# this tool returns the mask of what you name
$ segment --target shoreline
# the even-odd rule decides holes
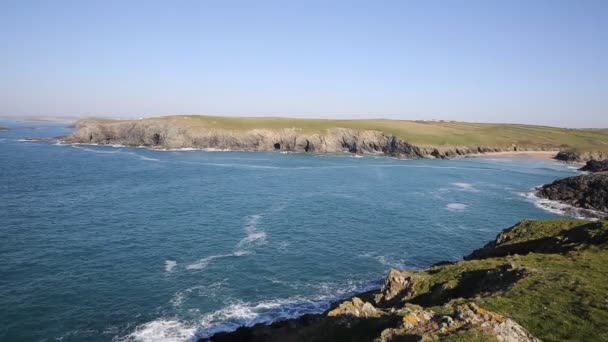
[[[522,293],[518,292],[514,299],[502,292],[509,291],[521,280],[535,278],[547,281],[558,290],[562,290],[556,282],[530,266],[541,267],[538,260],[546,255],[567,255],[570,242],[563,244],[568,240],[583,245],[602,245],[606,240],[593,238],[589,231],[597,232],[608,224],[607,220],[595,221],[560,218],[541,220],[521,220],[513,226],[500,230],[495,239],[457,260],[437,262],[423,269],[405,271],[392,268],[386,277],[382,287],[357,293],[347,298],[330,303],[329,308],[321,313],[305,314],[297,317],[240,326],[234,330],[205,334],[200,331],[190,338],[197,342],[268,341],[278,341],[309,337],[316,340],[342,340],[367,341],[371,339],[358,335],[363,332],[380,341],[391,341],[395,338],[403,337],[442,337],[465,336],[469,329],[485,329],[501,340],[537,342],[547,334],[548,330],[526,321],[526,327],[519,325],[521,317],[514,315],[519,309],[508,305],[497,311],[490,311],[486,304],[497,298],[517,303],[518,296],[527,296],[535,302],[535,293],[544,293],[545,289],[537,287],[534,282]],[[462,318],[463,307],[471,309],[483,318],[479,318],[452,325],[456,321]],[[553,323],[558,322],[561,313],[571,320],[579,318],[559,308],[558,313],[551,311]],[[461,295],[454,287],[454,278],[467,283]],[[547,260],[547,272],[551,272],[554,261],[550,256]],[[478,291],[479,296],[465,295],[466,291]],[[523,312],[523,318],[534,317],[534,313]],[[439,283],[425,283],[437,276]],[[537,304],[546,305],[541,297]],[[416,283],[429,285],[420,288]],[[567,332],[578,334],[577,329]],[[574,257],[573,262],[582,262]],[[573,269],[573,273],[584,269]],[[589,253],[603,253],[593,250]]]
[[[512,158],[519,159],[546,160],[555,160],[562,161],[555,158],[560,151],[559,150],[551,151],[544,151],[540,150],[536,151],[532,150],[533,151],[516,151],[494,152],[489,152],[474,154],[467,156],[469,158],[483,158],[487,157],[499,159],[508,159]]]
[[[561,162],[569,164],[583,165],[586,163],[574,163],[561,160],[555,157],[561,151],[557,150],[548,151],[544,150],[516,151],[486,152],[472,152],[462,155],[438,157],[431,155],[426,155],[422,157],[399,157],[384,153],[356,153],[347,151],[337,152],[307,152],[293,151],[271,150],[239,149],[232,149],[228,148],[224,149],[216,148],[189,147],[173,148],[161,148],[153,146],[141,145],[107,144],[97,143],[67,142],[59,137],[55,138],[28,138],[23,140],[28,141],[55,142],[60,145],[66,145],[103,146],[117,148],[130,148],[147,149],[151,151],[164,152],[194,151],[213,152],[276,152],[286,154],[319,155],[349,155],[355,158],[368,157],[383,157],[401,160],[424,159],[451,160],[456,160],[466,158],[486,158],[507,159],[514,158],[518,159],[541,160],[549,160]]]

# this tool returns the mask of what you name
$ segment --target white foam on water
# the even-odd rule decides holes
[[[265,243],[267,238],[266,232],[258,228],[258,221],[262,218],[262,214],[248,216],[245,228],[246,236],[238,242],[236,247],[237,251],[241,251],[246,250],[257,245]]]
[[[258,227],[258,222],[263,216],[263,214],[255,214],[247,217],[245,227],[246,236],[239,241],[235,247],[233,253],[208,256],[186,266],[186,270],[200,270],[206,268],[213,260],[228,257],[237,257],[250,254],[252,249],[258,246],[266,243],[267,233]],[[280,205],[277,207],[270,208],[270,212],[274,212],[282,210],[286,206]]]
[[[187,271],[188,270],[200,270],[206,268],[209,264],[212,261],[216,259],[234,256],[240,256],[233,253],[230,254],[214,255],[202,258],[197,261],[186,266]]]
[[[73,148],[78,149],[84,151],[96,153],[101,154],[113,154],[120,153],[123,151],[119,149],[117,150],[110,150],[112,151],[105,150],[101,150],[91,149],[83,147],[72,145]]]
[[[191,321],[183,321],[173,318],[162,318],[140,325],[130,334],[117,340],[123,342],[194,341],[201,337],[207,337],[221,331],[233,331],[241,326],[251,326],[258,323],[269,323],[274,321],[299,317],[305,314],[322,312],[328,309],[331,303],[348,297],[356,293],[368,291],[379,287],[380,283],[365,283],[350,281],[345,284],[332,284],[328,283],[314,284],[320,293],[312,296],[298,296],[287,298],[266,300],[255,302],[235,301],[220,309],[203,315],[199,318]],[[183,294],[175,297],[176,303],[183,300]],[[183,291],[189,293],[200,287],[196,287]]]
[[[177,266],[177,262],[172,260],[166,260],[165,263],[165,271],[168,272],[172,272],[175,267]]]
[[[175,293],[169,302],[173,307],[179,307],[186,301],[189,296],[193,293],[198,297],[208,297],[208,298],[220,296],[220,292],[226,285],[226,278],[224,280],[207,285],[197,285]]]
[[[32,139],[17,139],[14,141],[21,142],[36,142],[40,140]]]
[[[606,214],[596,211],[586,209],[578,208],[568,204],[544,198],[538,197],[535,191],[525,193],[517,192],[516,194],[522,197],[527,201],[534,204],[538,208],[562,216],[568,216],[577,219],[581,219],[596,220],[603,217],[606,217]]]
[[[196,326],[188,323],[175,320],[170,320],[160,319],[140,325],[130,334],[117,340],[121,342],[174,342],[195,341],[196,337],[195,334],[197,330]]]
[[[461,212],[465,210],[466,210],[467,206],[466,204],[460,203],[450,203],[446,205],[446,209],[453,212]]]
[[[242,164],[236,163],[201,163],[205,165],[206,165],[222,167],[245,168],[264,169],[283,169],[280,167],[264,165]]]
[[[396,258],[393,256],[388,255],[384,255],[373,252],[368,252],[360,255],[360,256],[366,258],[370,258],[375,260],[382,265],[387,267],[400,269],[404,269],[406,268],[404,260]]]
[[[453,182],[455,183],[450,183],[450,184],[459,188],[462,190],[467,191],[477,191],[479,190],[475,189],[473,185],[469,183],[459,182]]]
[[[140,159],[148,161],[154,161],[159,162],[160,160],[160,159],[148,157],[142,155],[138,155]]]

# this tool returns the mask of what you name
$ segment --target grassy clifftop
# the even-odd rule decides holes
[[[602,130],[567,129],[539,126],[512,124],[500,124],[424,121],[416,121],[373,119],[350,120],[312,119],[302,119],[271,117],[229,117],[207,116],[168,116],[159,118],[193,130],[214,129],[242,131],[254,129],[260,129],[279,130],[289,128],[296,128],[307,134],[321,133],[325,130],[336,127],[360,130],[376,130],[393,135],[407,142],[421,146],[487,146],[509,148],[514,144],[520,147],[529,149],[535,147],[562,149],[568,149],[580,152],[595,151],[608,152],[608,131]]]
[[[297,320],[238,329],[236,332],[212,336],[210,341],[466,341],[583,341],[608,341],[608,268],[608,221],[553,220],[533,221],[525,220],[499,234],[496,239],[459,262],[448,263],[413,272],[391,270],[381,290],[362,294],[341,303],[322,315],[310,315]]]
[[[168,116],[135,120],[85,119],[76,122],[77,132],[60,138],[64,143],[111,144],[130,146],[143,146],[159,149],[191,148],[260,151],[282,151],[302,153],[349,153],[383,155],[401,158],[450,158],[488,152],[511,151],[562,151],[555,157],[567,161],[608,160],[608,133],[601,130],[569,129],[509,124],[502,124],[385,120],[340,120],[273,118],[251,118],[196,116]]]

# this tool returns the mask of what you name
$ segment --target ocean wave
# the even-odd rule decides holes
[[[450,203],[446,205],[446,209],[453,212],[460,212],[466,210],[467,206],[466,204],[460,203]]]
[[[123,151],[121,149],[115,150],[103,150],[91,149],[74,145],[72,145],[72,149],[73,148],[84,151],[96,153],[101,154],[115,154],[120,153]]]
[[[187,270],[200,270],[206,268],[213,260],[223,258],[229,257],[240,256],[244,254],[231,253],[229,254],[225,254],[208,256],[188,265],[186,267]]]
[[[173,269],[177,266],[177,262],[172,260],[166,260],[165,263],[165,271],[168,272],[172,272]]]
[[[248,216],[245,228],[246,236],[238,242],[236,248],[241,251],[244,249],[249,248],[257,244],[262,244],[266,242],[266,232],[258,228],[258,221],[262,218],[262,214],[257,214]]]
[[[245,226],[245,236],[236,244],[233,253],[208,256],[186,266],[186,270],[200,270],[205,268],[214,260],[229,257],[237,257],[250,254],[253,248],[266,243],[267,234],[264,230],[259,228],[258,223],[265,213],[256,214],[247,216]],[[279,204],[269,209],[269,212],[275,212],[283,210],[286,206],[286,204]]]
[[[158,162],[161,160],[159,159],[150,157],[142,156],[144,155],[139,155],[137,154],[140,159],[148,161],[154,161]]]
[[[130,334],[122,338],[115,339],[116,341],[123,342],[173,342],[196,341],[196,337],[197,327],[188,323],[175,320],[170,320],[160,319],[140,325]]]
[[[450,183],[450,184],[457,187],[462,190],[466,191],[470,191],[474,192],[479,190],[475,189],[473,185],[469,183],[459,182]]]
[[[187,299],[191,294],[195,293],[199,297],[219,297],[221,290],[227,286],[227,279],[207,285],[201,285],[193,286],[181,291],[176,292],[172,297],[169,302],[173,307],[180,307]]]
[[[334,284],[322,283],[318,286],[320,294],[309,296],[297,296],[288,298],[263,300],[258,302],[234,301],[223,308],[203,315],[198,319],[187,321],[175,319],[162,318],[137,326],[132,333],[117,340],[123,342],[191,341],[195,341],[199,338],[210,336],[218,332],[233,331],[242,326],[250,326],[260,323],[269,323],[280,320],[296,318],[305,314],[320,313],[328,309],[333,302],[349,297],[357,293],[368,291],[380,287],[380,281],[363,283],[350,281],[345,284]]]
[[[141,160],[158,162],[161,160],[159,159],[145,156],[134,152],[128,151],[124,151],[123,149],[119,148],[115,150],[108,150],[92,149],[75,145],[71,145],[73,148],[84,151],[89,152],[100,154],[123,154],[135,156],[141,159]],[[123,147],[120,145],[110,145],[113,147]]]
[[[385,255],[377,253],[371,252],[366,253],[359,255],[364,258],[370,258],[375,260],[382,265],[390,268],[405,269],[407,268],[403,259],[398,259],[391,255]]]

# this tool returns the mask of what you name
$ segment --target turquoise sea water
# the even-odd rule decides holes
[[[369,287],[377,287],[390,267],[417,269],[442,260],[456,260],[492,239],[498,231],[524,218],[548,218],[558,216],[539,207],[525,195],[534,186],[577,173],[563,164],[549,161],[466,159],[448,161],[434,160],[397,160],[381,157],[352,158],[348,155],[325,156],[240,152],[166,151],[104,146],[69,146],[19,140],[27,137],[56,136],[70,132],[60,125],[52,124],[0,122],[12,130],[0,133],[0,307],[0,341],[182,341],[247,324],[323,311],[331,301]]]

